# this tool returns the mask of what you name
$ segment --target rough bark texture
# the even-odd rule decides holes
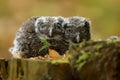
[[[7,61],[4,59],[0,59],[0,80],[73,80],[72,77],[70,68],[69,64],[65,63],[55,63],[55,64],[48,62],[33,60],[12,59]]]
[[[4,59],[0,59],[0,80],[120,80],[120,42],[112,41],[111,42],[107,41],[100,41],[94,42],[94,41],[92,42],[84,42],[78,45],[71,45],[68,53],[70,53],[71,54],[70,63],[58,62],[54,63],[46,61],[35,60],[17,59],[10,59],[8,60]]]
[[[75,79],[78,80],[120,80],[120,42],[112,41],[101,41],[99,42],[90,42],[80,43],[82,44],[75,46],[77,45],[71,45],[69,53],[73,56],[71,60],[71,66],[73,73]]]

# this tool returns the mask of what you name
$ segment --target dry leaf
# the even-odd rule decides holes
[[[50,49],[49,50],[49,56],[54,59],[62,59],[62,56],[60,55],[59,54],[57,51]]]

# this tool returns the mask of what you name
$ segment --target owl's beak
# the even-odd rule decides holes
[[[81,42],[80,41],[80,37],[78,32],[76,39],[77,43]]]
[[[51,37],[52,36],[52,32],[53,28],[50,28],[49,31],[49,36]]]

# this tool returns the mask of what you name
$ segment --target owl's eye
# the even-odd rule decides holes
[[[56,24],[58,25],[56,26],[61,27],[61,24],[59,23]]]
[[[73,31],[73,30],[69,28],[65,30],[68,32],[66,33],[72,33]]]
[[[38,21],[37,26],[39,26],[43,25],[43,22],[39,22]]]
[[[55,27],[60,28],[61,26],[61,24],[59,23],[55,23],[55,25],[54,23]]]
[[[61,23],[57,23],[58,26],[61,26]]]
[[[85,33],[86,29],[84,28],[80,31],[83,33]]]
[[[46,29],[46,25],[45,24],[41,24],[41,29]]]
[[[62,27],[63,26],[59,23],[54,23],[54,29],[58,30],[56,31],[61,31]]]

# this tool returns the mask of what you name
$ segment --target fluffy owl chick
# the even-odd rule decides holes
[[[60,17],[41,17],[36,20],[35,25],[35,30],[37,34],[40,39],[44,38],[51,44],[49,48],[52,49],[56,50],[58,53],[62,55],[62,54],[66,54],[65,53],[68,49],[68,41],[67,43],[64,39],[64,30],[63,26],[64,22],[64,18],[59,16]]]
[[[79,43],[83,41],[84,40],[88,41],[89,40],[91,39],[90,28],[90,21],[87,19],[83,17],[75,16],[74,17],[70,17],[65,19],[64,27],[65,31],[65,35],[64,36],[68,42]]]
[[[60,54],[64,53],[68,48],[68,45],[63,41],[62,40],[63,33],[62,26],[61,28],[63,21],[62,23],[63,19],[60,17],[32,17],[23,24],[18,31],[14,40],[14,46],[9,50],[12,54],[14,58],[26,58],[39,56],[43,56],[47,54],[48,52],[48,48],[42,49],[44,50],[38,51],[44,46],[44,42],[43,44],[40,39],[43,38],[47,39],[50,44],[51,44],[50,48],[53,49],[57,50]]]

